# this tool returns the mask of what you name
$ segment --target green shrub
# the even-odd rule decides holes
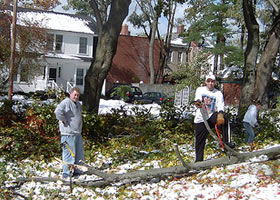
[[[182,117],[189,107],[177,108],[172,104],[165,104],[161,106],[160,117],[153,116],[150,109],[135,107],[129,112],[125,106],[118,108],[112,109],[110,114],[99,115],[91,113],[87,113],[84,108],[82,113],[83,119],[83,136],[85,143],[85,156],[88,161],[94,161],[98,158],[96,152],[100,152],[107,158],[112,158],[112,165],[116,165],[141,158],[149,160],[155,159],[161,160],[164,166],[170,166],[176,164],[176,154],[174,150],[174,144],[183,145],[190,145],[194,147],[194,129],[192,116]],[[8,160],[20,160],[28,157],[34,159],[42,159],[46,160],[61,156],[60,141],[60,134],[58,128],[58,122],[55,118],[54,111],[56,102],[60,102],[62,98],[49,105],[43,104],[39,101],[27,106],[23,106],[15,113],[11,108],[17,102],[5,102],[1,104],[0,110],[4,113],[13,113],[15,119],[2,124],[0,127],[0,157],[4,157]],[[279,129],[275,120],[279,120],[279,113],[276,109],[269,112],[262,112],[259,121],[261,129],[256,138],[256,142],[273,140],[279,141],[278,133]],[[234,136],[233,140],[239,146],[243,145],[244,137],[242,130],[242,120],[246,110],[241,108],[238,115],[227,115],[233,121],[238,121],[241,123],[232,129]],[[213,140],[209,135],[209,144],[205,149],[211,153],[222,150],[214,145]],[[193,158],[189,155],[185,155],[189,159]],[[226,113],[232,113],[229,109]],[[149,153],[142,153],[144,151]]]
[[[127,96],[127,92],[130,92],[128,93],[132,94],[132,91],[130,86],[125,85],[121,85],[117,87],[115,91],[111,94],[111,96],[115,96],[115,95],[120,97],[121,100],[127,101],[130,98]]]

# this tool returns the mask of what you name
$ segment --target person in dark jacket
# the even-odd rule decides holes
[[[80,93],[80,89],[76,87],[73,87],[70,93],[70,96],[65,98],[62,102],[58,104],[55,110],[56,119],[59,120],[59,129],[61,133],[61,142],[63,150],[62,151],[62,160],[67,163],[72,164],[80,164],[80,160],[84,160],[84,149],[82,135],[81,136],[82,130],[82,107],[79,101]],[[62,173],[63,178],[67,178],[71,175],[70,170],[68,165],[64,163],[63,166],[63,175]],[[74,175],[80,174],[82,171],[75,169],[73,176]]]

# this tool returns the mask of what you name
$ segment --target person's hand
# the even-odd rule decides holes
[[[217,124],[220,125],[224,125],[225,121],[223,114],[224,113],[218,113],[217,118]]]
[[[199,99],[195,101],[194,104],[197,108],[202,108],[202,104],[200,100]]]

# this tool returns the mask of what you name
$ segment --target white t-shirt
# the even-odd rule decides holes
[[[201,87],[197,88],[195,95],[195,101],[198,100],[199,100],[202,102],[203,108],[204,109],[206,110],[208,115],[207,118],[208,120],[214,112],[224,111],[224,101],[223,94],[218,90],[214,88],[212,91],[208,90],[206,86]],[[194,120],[194,123],[199,123],[203,122],[203,118],[199,108],[198,110],[197,108]]]

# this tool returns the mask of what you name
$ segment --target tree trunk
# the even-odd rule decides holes
[[[96,52],[96,56],[95,61],[93,61],[86,75],[85,82],[85,86],[84,97],[83,101],[86,106],[90,112],[98,113],[99,104],[103,83],[111,67],[112,60],[116,52],[118,39],[122,26],[123,21],[128,14],[128,10],[131,0],[115,0],[111,2],[110,13],[108,18],[106,22],[102,23],[99,11],[97,8],[97,3],[94,1],[92,1],[93,7],[97,16],[96,18],[99,31],[99,37]]]
[[[155,82],[155,78],[154,61],[154,48],[155,36],[158,22],[158,18],[156,10],[154,13],[152,28],[151,37],[149,44],[149,60],[150,76],[150,84],[154,84]]]
[[[240,104],[242,106],[247,106],[252,103],[252,98],[256,98],[254,96],[255,91],[254,90],[255,87],[256,65],[258,55],[259,47],[259,24],[258,24],[254,14],[254,5],[252,1],[253,0],[243,0],[243,11],[246,27],[248,31],[248,40],[245,55],[244,77],[242,85],[242,92]]]
[[[256,82],[257,94],[258,100],[263,100],[263,98],[267,96],[267,87],[269,82],[270,82],[272,74],[272,71],[280,45],[280,37],[279,39],[280,33],[280,13],[278,13],[278,15],[275,19],[273,23],[272,28],[270,32],[271,33],[263,53],[262,52],[262,56],[257,72]]]
[[[167,19],[168,22],[167,27],[167,32],[166,34],[164,44],[163,41],[160,41],[160,47],[161,54],[160,59],[159,69],[157,74],[157,78],[156,79],[157,83],[160,83],[160,79],[162,81],[164,81],[164,77],[160,78],[165,74],[164,71],[164,70],[167,66],[171,45],[172,34],[174,25],[175,14],[177,6],[177,3],[175,2],[170,6],[174,5],[173,9],[173,11],[171,7]],[[158,36],[159,40],[161,39],[160,35],[158,30]]]

